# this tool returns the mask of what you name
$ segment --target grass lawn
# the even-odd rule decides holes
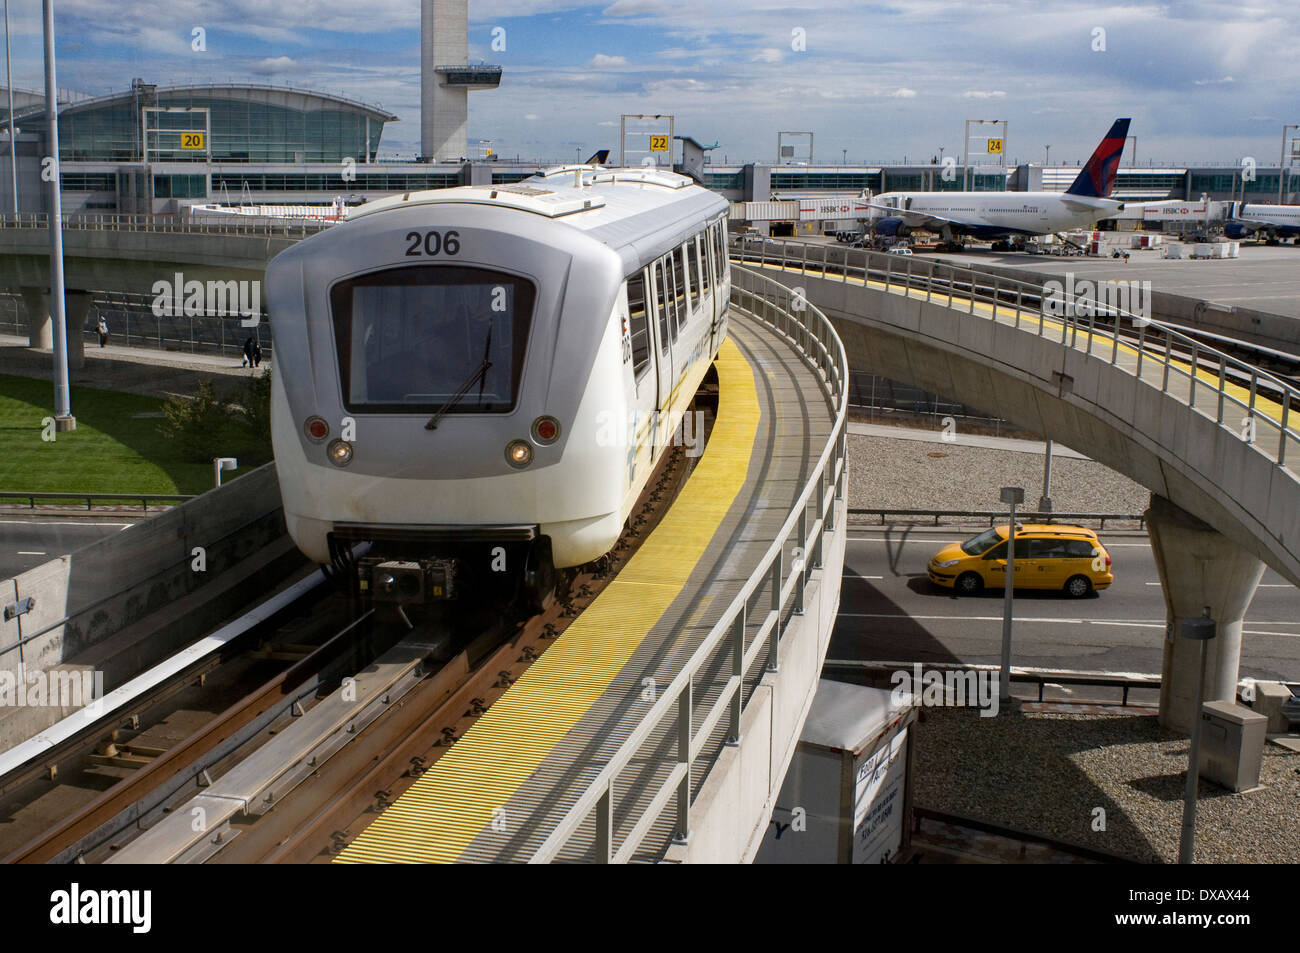
[[[200,493],[212,487],[212,464],[188,462],[158,430],[163,420],[160,414],[164,403],[161,399],[75,386],[71,387],[71,404],[77,430],[58,434],[54,441],[42,441],[43,419],[53,415],[53,386],[48,381],[0,375],[0,491],[131,493]],[[226,480],[270,458],[269,446],[259,460],[240,455],[239,471],[222,475]]]

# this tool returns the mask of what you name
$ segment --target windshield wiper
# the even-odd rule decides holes
[[[486,340],[483,360],[464,382],[458,390],[438,409],[425,425],[425,429],[434,430],[438,423],[467,392],[477,380],[480,384],[479,393],[479,400],[481,404],[483,390],[486,380],[486,373],[493,364],[488,358],[491,345],[493,327],[490,323]]]

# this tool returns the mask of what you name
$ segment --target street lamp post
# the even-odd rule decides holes
[[[1038,505],[1039,512],[1046,514],[1051,513],[1052,509],[1051,492],[1051,486],[1053,451],[1053,443],[1052,439],[1046,439],[1045,444],[1044,473],[1043,480],[1043,489]]]
[[[1283,194],[1284,184],[1287,174],[1288,167],[1286,161],[1286,144],[1288,131],[1293,129],[1300,130],[1300,125],[1292,124],[1286,124],[1283,126],[1282,139],[1282,148],[1279,165],[1279,185],[1278,204],[1283,204],[1284,198]],[[1243,184],[1243,201],[1245,188]]]
[[[1050,145],[1045,145],[1045,158],[1044,165],[1045,167],[1049,165],[1050,157]]]
[[[1210,616],[1210,608],[1206,606],[1200,618],[1186,618],[1181,621],[1180,628],[1182,637],[1199,641],[1199,669],[1196,687],[1188,766],[1186,781],[1180,845],[1179,864],[1194,864],[1194,846],[1199,774],[1199,756],[1204,688],[1207,663],[1207,644],[1217,635],[1217,624]]]
[[[71,414],[68,362],[66,315],[63,264],[61,203],[61,185],[59,171],[59,147],[54,35],[53,0],[43,0],[46,113],[48,124],[48,149],[56,170],[50,183],[49,200],[50,287],[49,308],[53,326],[55,399],[55,431],[70,431],[75,429],[75,419]]]
[[[999,693],[1000,703],[1010,703],[1010,667],[1013,612],[1015,534],[1016,526],[1016,504],[1024,502],[1024,489],[1019,487],[1002,487],[1000,495],[1000,501],[1009,505],[1009,523],[1007,545],[1006,571],[1004,583],[1004,610]]]
[[[8,0],[4,0],[5,45],[6,51],[6,84],[8,103],[8,132],[11,166],[12,211],[16,220],[18,215],[18,203],[16,161],[16,145],[14,131],[14,114],[12,80],[10,34],[9,23]]]

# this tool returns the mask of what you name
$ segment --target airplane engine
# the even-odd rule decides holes
[[[892,216],[877,220],[873,224],[873,233],[879,236],[901,238],[906,237],[910,234],[911,230],[902,217]]]

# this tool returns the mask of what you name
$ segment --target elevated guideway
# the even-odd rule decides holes
[[[616,861],[730,862],[752,860],[762,837],[813,696],[838,607],[845,541],[847,361],[829,321],[815,308],[803,308],[779,282],[733,267],[730,335],[719,356],[719,410],[706,450],[669,512],[616,578],[517,682],[420,779],[342,852],[339,862]]]
[[[1043,287],[944,263],[828,246],[767,242],[745,247],[739,258],[799,292],[830,316],[844,341],[851,366],[905,382],[1000,415],[1089,456],[1152,490],[1149,518],[1164,587],[1168,619],[1161,715],[1169,726],[1189,725],[1195,679],[1194,650],[1176,636],[1178,620],[1208,610],[1220,625],[1207,685],[1207,699],[1235,699],[1242,617],[1266,563],[1295,585],[1300,583],[1300,439],[1295,412],[1300,393],[1287,382],[1168,327],[1113,306],[1081,313],[1051,301],[1044,315]]]

